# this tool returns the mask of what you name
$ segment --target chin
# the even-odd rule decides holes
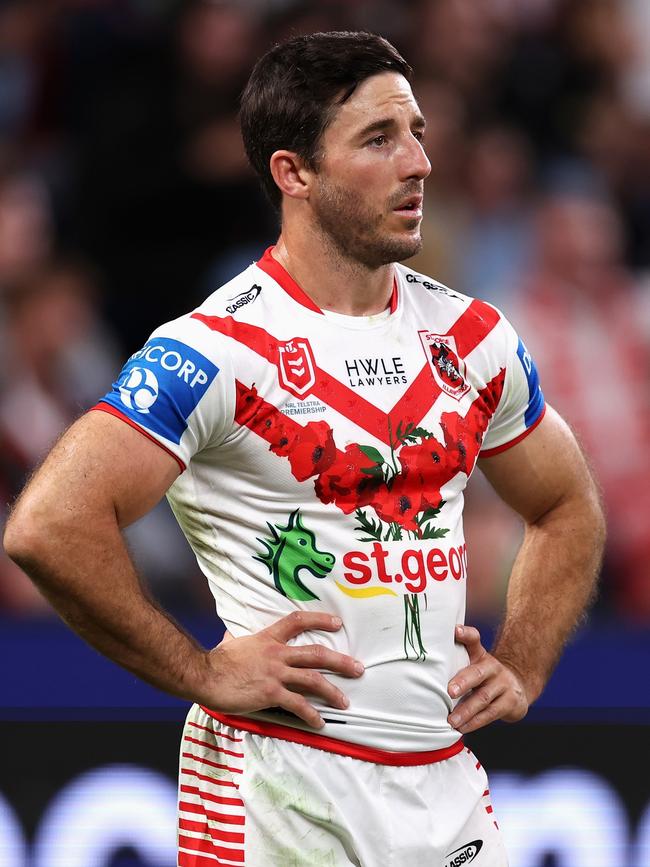
[[[410,258],[420,251],[422,244],[421,237],[408,239],[402,237],[396,237],[384,238],[372,244],[364,245],[363,249],[358,250],[356,258],[366,266],[372,268],[377,268],[385,265],[403,261]]]
[[[416,255],[422,248],[423,244],[421,236],[418,231],[417,235],[413,235],[409,237],[398,237],[391,240],[393,241],[386,246],[393,251],[392,261],[402,261]]]

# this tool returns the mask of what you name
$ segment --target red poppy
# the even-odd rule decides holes
[[[325,421],[310,422],[296,434],[287,452],[291,466],[291,472],[298,481],[303,481],[328,469],[334,462],[337,452],[333,437],[333,431]]]
[[[443,413],[440,422],[443,432],[446,446],[451,460],[457,471],[462,471],[469,476],[474,466],[482,441],[482,433],[487,426],[487,415],[481,410],[474,411],[474,404],[465,419],[455,412]]]
[[[251,426],[257,413],[264,402],[258,394],[255,386],[247,387],[237,381],[236,390],[236,396],[235,419],[241,426]]]
[[[290,453],[295,444],[297,435],[295,423],[288,419],[280,412],[270,406],[270,411],[261,418],[258,431],[270,444],[270,450],[276,454],[283,457],[287,457]]]
[[[419,481],[414,474],[407,474],[403,473],[394,477],[389,489],[386,485],[377,493],[371,504],[378,515],[384,522],[395,522],[405,529],[419,533],[420,529],[415,519],[418,513],[430,504],[423,504],[422,491]]]
[[[356,509],[370,504],[378,488],[384,484],[379,465],[365,454],[357,444],[346,445],[344,454],[339,452],[338,458],[332,463],[330,467],[321,473],[315,483],[316,494],[323,503],[333,503],[347,515]]]
[[[402,447],[399,456],[403,474],[411,480],[411,484],[419,486],[425,508],[429,507],[436,508],[440,501],[440,488],[452,478],[457,473],[457,467],[448,450],[434,437],[430,437],[423,440],[420,444]]]

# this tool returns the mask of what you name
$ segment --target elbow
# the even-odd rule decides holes
[[[26,571],[28,571],[30,566],[39,560],[39,553],[44,547],[47,532],[29,512],[17,506],[10,516],[6,525],[3,537],[3,547],[9,558]]]

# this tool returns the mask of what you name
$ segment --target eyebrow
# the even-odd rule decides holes
[[[373,133],[388,129],[396,125],[394,118],[387,117],[378,120],[371,123],[366,126],[357,134],[359,138],[365,138]],[[414,118],[411,125],[417,128],[424,129],[426,126],[425,118],[418,113]]]

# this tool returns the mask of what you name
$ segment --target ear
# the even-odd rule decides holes
[[[296,199],[308,199],[314,173],[306,167],[303,160],[294,152],[279,149],[272,154],[269,165],[273,179],[283,195]]]

